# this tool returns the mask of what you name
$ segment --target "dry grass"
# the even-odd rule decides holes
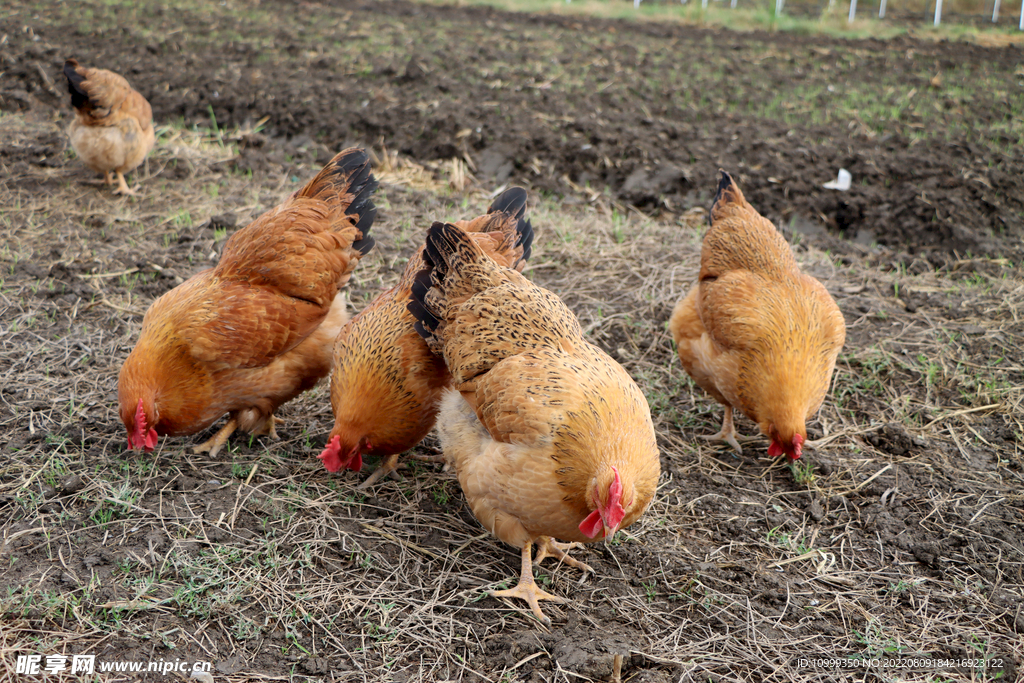
[[[259,175],[232,171],[232,135],[172,130],[140,176],[141,199],[115,199],[72,160],[50,168],[26,163],[0,179],[0,326],[0,447],[9,456],[0,466],[0,609],[0,659],[11,672],[16,654],[94,653],[102,660],[184,658],[214,661],[217,680],[610,681],[618,654],[624,681],[864,680],[865,674],[802,666],[799,659],[917,655],[1023,658],[1021,473],[1024,279],[1002,263],[965,261],[941,272],[836,261],[815,248],[799,249],[797,258],[835,294],[851,329],[831,398],[812,427],[820,443],[806,458],[815,468],[794,472],[752,451],[743,459],[693,438],[717,429],[722,412],[680,372],[664,325],[673,304],[692,285],[703,227],[699,210],[671,223],[652,220],[596,194],[568,187],[565,201],[542,200],[530,211],[539,236],[527,275],[566,298],[592,339],[627,366],[650,400],[665,464],[656,504],[620,541],[580,552],[599,572],[581,584],[574,569],[547,567],[537,576],[571,603],[545,608],[556,624],[550,631],[532,620],[522,604],[498,604],[483,593],[515,575],[518,554],[489,536],[472,518],[451,475],[417,463],[367,496],[355,489],[362,477],[327,475],[315,458],[331,422],[326,389],[321,386],[286,407],[282,442],[236,437],[221,459],[190,454],[191,439],[165,439],[153,455],[126,454],[115,406],[116,375],[152,299],[208,262],[226,235],[208,218],[233,211],[242,225],[314,172],[315,162],[302,160],[291,173]],[[356,307],[394,281],[430,220],[477,214],[492,194],[460,166],[428,168],[379,150],[378,249],[360,265],[352,297]],[[60,131],[8,115],[0,117],[0,137],[28,146]],[[978,670],[877,671],[871,680],[982,680]]]

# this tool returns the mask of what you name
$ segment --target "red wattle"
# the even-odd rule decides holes
[[[362,469],[362,461],[361,452],[357,450],[354,456],[350,460],[347,467],[351,470],[358,472]]]
[[[595,510],[580,523],[579,528],[584,535],[589,538],[595,538],[603,531],[604,525],[603,521],[600,515],[599,511]]]

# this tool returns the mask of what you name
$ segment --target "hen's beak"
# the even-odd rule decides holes
[[[604,524],[604,541],[607,543],[611,541],[620,528],[621,518],[617,524],[609,524],[609,521],[602,516],[602,520]]]

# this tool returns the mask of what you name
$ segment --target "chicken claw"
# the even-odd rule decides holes
[[[742,448],[737,440],[737,435],[733,421],[733,411],[732,407],[726,406],[721,430],[714,435],[700,436],[700,438],[711,441],[724,441],[733,447],[738,454],[742,454]]]
[[[193,448],[193,453],[198,454],[208,452],[211,457],[215,457],[225,443],[237,428],[237,419],[231,418],[212,438],[202,444],[198,445]]]
[[[112,191],[114,195],[127,195],[136,196],[139,194],[127,185],[126,181],[122,173],[115,170],[118,187]]]
[[[558,561],[573,567],[579,568],[585,573],[595,573],[593,568],[585,563],[569,556],[566,552],[582,545],[578,543],[560,543],[549,537],[543,536],[536,539],[537,547],[537,552],[533,560],[533,564],[539,565],[542,560],[548,557],[555,557]]]
[[[532,542],[527,542],[522,548],[522,562],[521,577],[519,583],[511,589],[487,592],[490,597],[501,598],[517,598],[526,600],[536,618],[546,626],[551,626],[551,621],[540,609],[539,600],[546,600],[562,604],[569,602],[564,598],[547,593],[538,587],[533,577],[531,557]]]
[[[386,457],[377,468],[364,482],[357,487],[358,490],[365,490],[387,475],[395,475],[398,467],[397,463],[400,454],[396,453]]]
[[[274,440],[280,440],[280,436],[277,434],[276,425],[285,424],[285,420],[276,416],[271,415],[266,421],[261,429],[251,432],[255,435],[264,435]]]

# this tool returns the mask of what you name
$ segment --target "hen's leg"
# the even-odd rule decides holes
[[[113,183],[113,179],[110,172],[105,170],[104,175],[104,184],[106,185],[110,185]]]
[[[578,543],[559,543],[550,537],[542,536],[537,539],[537,552],[532,563],[538,564],[547,557],[554,557],[559,561],[571,566],[578,568],[585,572],[594,573],[593,568],[586,564],[569,556],[566,552],[581,545]]]
[[[527,542],[522,549],[522,564],[520,582],[511,589],[487,592],[489,596],[499,598],[517,598],[526,600],[536,618],[548,627],[552,621],[542,613],[539,604],[539,600],[547,600],[559,603],[566,603],[566,599],[549,594],[538,587],[533,577],[531,557],[532,542]]]
[[[733,422],[733,410],[731,406],[726,406],[721,430],[717,434],[706,436],[699,437],[711,441],[725,441],[735,449],[737,453],[742,454],[742,449],[737,439],[737,434]]]
[[[394,473],[397,469],[397,465],[399,454],[392,454],[386,458],[370,476],[361,484],[356,488],[360,490],[368,488],[385,476]]]
[[[202,444],[195,446],[193,450],[196,454],[208,452],[211,457],[216,456],[219,451],[237,428],[237,420],[233,416],[212,438]]]
[[[274,440],[280,440],[280,438],[276,431],[276,425],[281,424],[285,424],[285,420],[271,414],[266,420],[258,431],[253,432],[254,435],[265,435]]]
[[[409,457],[411,459],[423,462],[438,464],[442,465],[441,472],[449,472],[450,466],[443,454],[428,455],[414,454]]]
[[[115,171],[118,185],[118,188],[114,190],[114,194],[135,195],[138,194],[128,186],[123,175],[120,171]]]
[[[423,462],[439,464],[446,464],[445,456],[442,454],[431,455],[413,454],[409,456],[411,459]]]

